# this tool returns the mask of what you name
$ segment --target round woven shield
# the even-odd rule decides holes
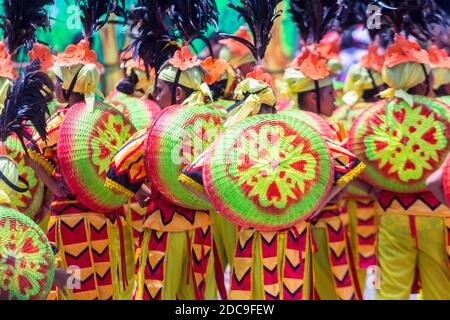
[[[50,291],[53,282],[54,274],[54,256],[50,245],[45,235],[39,227],[29,218],[17,211],[1,206],[0,212],[0,300],[32,300],[45,299]]]
[[[219,109],[204,105],[192,107],[176,105],[164,109],[152,124],[148,134],[146,145],[145,164],[149,179],[161,194],[174,204],[185,208],[199,210],[206,210],[211,208],[211,204],[201,199],[187,190],[178,180],[179,175],[210,145],[223,130],[223,125],[226,119],[226,114]]]
[[[296,118],[311,126],[314,129],[318,131],[322,136],[332,140],[333,133],[330,127],[325,120],[318,115],[314,113],[298,109],[296,110],[287,110],[280,113],[286,115]]]
[[[203,170],[205,187],[209,197],[217,211],[239,225],[245,227],[252,227],[262,231],[273,231],[286,229],[298,223],[312,214],[323,202],[332,184],[334,169],[327,144],[316,130],[292,117],[279,114],[269,114],[249,117],[230,128],[211,146],[205,156],[205,166]]]
[[[441,96],[443,97],[438,97],[437,100],[441,101],[450,106],[450,96]]]
[[[443,169],[443,177],[442,175],[443,182],[442,180],[443,185],[444,193],[447,203],[450,204],[450,156],[448,156],[444,164]]]
[[[29,188],[25,193],[14,192],[11,196],[11,201],[13,205],[17,210],[31,218],[33,218],[40,208],[43,200],[45,188],[43,182],[39,180],[35,172],[28,164],[25,158],[25,153],[19,139],[15,136],[9,136],[0,146],[0,153],[10,157],[18,164],[19,175],[25,179],[28,182]]]
[[[126,116],[131,122],[136,129],[139,130],[147,126],[152,123],[152,122],[161,110],[158,104],[148,99],[143,99],[136,97],[130,96],[123,93],[118,93],[111,98],[108,102],[110,104]]]
[[[64,118],[59,131],[58,144],[58,159],[62,174],[70,190],[81,203],[95,212],[108,213],[118,208],[127,202],[127,198],[104,186],[106,176],[112,157],[127,140],[134,134],[135,130],[127,118],[111,106],[104,104],[98,104],[94,107],[94,111],[90,113],[83,102],[72,106]]]
[[[450,125],[445,111],[440,111],[430,105],[430,101],[419,102],[420,97],[414,97],[415,101],[413,106],[409,106],[404,100],[396,99],[373,105],[355,121],[350,131],[348,143],[349,149],[358,156],[367,166],[361,177],[369,183],[380,189],[400,193],[413,193],[425,191],[425,181],[429,175],[441,166],[449,151]]]

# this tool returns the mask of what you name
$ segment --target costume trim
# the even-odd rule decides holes
[[[28,154],[31,160],[42,167],[46,173],[46,174],[53,177],[56,171],[56,167],[47,159],[42,155],[34,150],[30,149],[27,149]]]
[[[106,178],[104,185],[105,186],[117,193],[124,195],[129,198],[135,197],[134,196],[135,194],[134,193],[118,183],[108,178]]]
[[[339,187],[343,187],[349,183],[354,179],[358,177],[366,167],[366,165],[365,164],[361,162],[352,170],[342,177],[337,181],[337,184]]]

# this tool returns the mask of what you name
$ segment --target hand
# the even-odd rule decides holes
[[[138,191],[135,195],[135,198],[139,204],[141,208],[145,208],[146,207],[150,204],[151,198],[151,194],[147,187],[143,187],[146,185],[143,185]]]
[[[51,209],[46,206],[41,206],[41,207],[36,214],[33,219],[36,224],[38,224],[42,222],[50,211],[50,210]]]
[[[60,197],[67,197],[71,195],[70,191],[65,182],[62,178],[61,180],[52,179],[48,186],[52,193],[57,196]]]
[[[65,296],[66,296],[70,293],[68,291],[67,284],[68,280],[72,275],[59,268],[56,268],[55,270],[54,283],[58,289],[62,291]]]

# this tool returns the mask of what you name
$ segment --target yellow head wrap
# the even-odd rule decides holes
[[[17,165],[14,160],[4,155],[0,155],[0,171],[9,181],[17,186],[19,178],[19,174]],[[10,199],[11,195],[18,191],[12,190],[4,180],[0,179],[0,204],[10,204],[11,200]]]
[[[406,92],[410,89],[424,82],[426,78],[422,64],[415,62],[404,62],[393,67],[383,66],[382,75],[384,81],[390,88],[380,93],[380,96],[384,98],[395,97],[401,98],[411,105],[413,105],[413,98]],[[429,73],[430,69],[429,65],[425,65],[426,72]]]
[[[122,63],[122,67],[125,71],[126,76],[130,76],[134,70],[138,80],[135,87],[135,91],[144,91],[143,97],[148,97],[148,95],[153,93],[155,88],[155,70],[151,69],[148,77],[145,71],[144,66],[140,64],[133,59],[130,59]]]
[[[259,113],[260,109],[263,104],[271,106],[275,106],[276,102],[276,98],[273,89],[265,82],[251,78],[247,78],[238,84],[234,92],[235,92],[234,100],[239,101],[244,100],[241,105],[230,113],[230,118],[225,122],[225,127],[229,127],[237,123],[251,115],[255,115]]]
[[[62,67],[56,62],[53,69],[56,75],[63,81],[62,85],[62,89],[69,90],[73,80],[77,77],[75,85],[73,88],[73,92],[83,94],[85,98],[86,104],[89,111],[93,110],[95,103],[95,98],[96,94],[103,98],[104,98],[103,94],[97,87],[100,81],[101,72],[100,71],[96,64],[85,64],[87,65],[80,64],[68,67]]]
[[[210,90],[208,85],[204,81],[205,77],[203,69],[200,65],[196,65],[181,71],[180,76],[178,83],[183,86],[191,89],[195,91],[182,103],[188,105],[195,105],[204,103],[205,97],[212,99],[212,94]],[[176,78],[177,73],[180,69],[176,67],[169,63],[166,63],[161,69],[159,75],[159,79],[172,83],[174,83]]]
[[[433,85],[433,89],[438,89],[443,85],[449,84],[450,82],[450,69],[446,68],[434,68],[436,69],[432,69],[433,78],[434,80]]]
[[[293,68],[287,68],[285,71],[283,81],[277,81],[277,85],[281,92],[283,94],[287,95],[293,102],[297,102],[298,93],[310,91],[315,89],[316,81],[302,73],[301,71]],[[317,80],[319,88],[323,88],[332,85],[332,79],[328,76],[322,79]]]
[[[59,54],[53,68],[54,73],[63,81],[62,88],[66,90],[69,90],[73,80],[76,78],[76,83],[72,91],[84,95],[86,102],[87,108],[92,111],[95,103],[95,94],[97,94],[103,98],[103,95],[97,88],[100,78],[102,67],[98,62],[96,52],[90,49],[88,40],[81,40],[77,45],[69,45],[64,52]]]
[[[394,43],[386,50],[384,65],[382,71],[382,76],[384,81],[390,88],[380,93],[380,96],[384,98],[396,97],[405,100],[408,104],[413,105],[413,98],[406,92],[410,89],[424,82],[426,78],[423,65],[428,75],[430,71],[429,62],[429,56],[427,51],[423,50],[417,42],[409,41],[397,33]]]
[[[346,104],[351,106],[360,101],[363,96],[365,90],[374,89],[373,83],[369,73],[369,70],[359,64],[355,64],[350,67],[344,85],[344,95],[342,99]],[[375,71],[371,71],[374,81],[376,86],[380,86],[384,83],[381,74]]]

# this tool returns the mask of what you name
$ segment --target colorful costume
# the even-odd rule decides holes
[[[51,215],[48,231],[48,238],[58,249],[57,265],[65,270],[75,269],[80,282],[70,293],[69,297],[65,297],[58,289],[50,294],[49,299],[60,298],[83,299],[125,299],[131,296],[132,286],[127,286],[127,282],[133,282],[132,271],[133,257],[125,256],[124,246],[132,246],[130,235],[123,236],[121,230],[125,224],[124,220],[119,214],[109,215],[93,212],[74,198],[55,197],[51,207]],[[59,54],[53,72],[62,80],[64,89],[68,90],[72,85],[73,91],[85,95],[86,103],[86,108],[93,108],[96,86],[99,80],[101,67],[96,60],[96,54],[89,49],[89,43],[83,39],[79,44],[69,46],[64,53]],[[61,179],[58,163],[57,151],[58,145],[58,133],[63,120],[69,109],[57,111],[47,122],[48,140],[35,138],[36,144],[30,145],[28,152],[31,158],[45,170],[48,175],[57,179]],[[131,265],[127,268],[127,275],[124,269],[126,264]]]
[[[152,201],[147,210],[143,226],[144,230],[139,246],[140,250],[137,278],[138,284],[134,295],[134,299],[216,299],[216,293],[212,237],[211,228],[211,219],[207,211],[186,209],[176,205],[162,195],[160,190],[152,186]],[[132,137],[113,158],[108,175],[107,185],[119,192],[131,197],[140,189],[142,185],[149,177],[144,163],[145,151],[145,144],[149,128],[141,130]],[[189,48],[184,47],[175,53],[174,58],[159,71],[159,79],[173,83],[180,69],[179,83],[188,88],[195,90],[185,102],[188,108],[193,108],[203,100],[203,94],[210,94],[207,85],[203,84],[204,76],[199,60],[191,54]],[[170,112],[182,106],[172,106],[163,113]],[[181,63],[190,63],[186,69],[178,68]]]
[[[381,278],[377,298],[382,299],[408,299],[414,279],[417,275],[424,299],[448,299],[450,284],[447,251],[449,210],[429,192],[425,192],[425,179],[442,164],[448,152],[449,126],[447,110],[441,108],[433,100],[418,96],[411,96],[407,91],[419,84],[426,83],[429,70],[429,54],[416,43],[406,40],[402,35],[396,35],[395,42],[387,50],[382,74],[385,82],[390,88],[380,94],[387,100],[380,105],[375,105],[360,117],[352,130],[349,146],[366,159],[368,167],[365,180],[381,190],[376,207],[376,213],[380,218],[380,222],[377,243],[377,254],[378,264],[381,269]],[[364,148],[357,147],[359,137],[364,137]]]
[[[327,205],[315,219],[304,223],[303,229],[307,230],[310,238],[306,250],[306,260],[310,264],[304,276],[305,284],[309,287],[304,296],[310,299],[358,299],[362,298],[356,273],[354,260],[346,233],[346,218],[342,210],[345,202],[334,199]],[[291,108],[302,108],[298,101],[299,95],[308,92],[315,92],[316,102],[316,112],[321,115],[320,91],[324,88],[332,86],[330,64],[326,41],[321,41],[320,35],[316,34],[313,20],[304,25],[298,21],[298,25],[301,31],[308,35],[312,35],[314,42],[311,43],[307,35],[304,40],[306,44],[299,55],[292,62],[285,72],[283,81],[278,83],[283,92],[291,98]],[[342,124],[330,118],[323,117],[328,122],[333,134],[333,142],[348,154],[344,157],[335,155],[337,169],[342,167],[344,176],[348,173],[350,177],[357,177],[365,167],[353,154],[346,151],[346,131]],[[328,5],[332,7],[335,4],[324,4],[319,1],[299,3],[292,10],[294,21],[305,19],[302,15],[309,17],[311,7],[318,6],[315,10]],[[325,25],[316,27],[321,30],[330,26]],[[346,183],[337,185],[342,186],[346,185],[348,181]],[[332,13],[334,8],[328,8]]]
[[[343,207],[344,211],[342,215],[348,214],[346,226],[348,230],[353,253],[358,271],[359,284],[363,290],[366,279],[366,269],[371,266],[376,265],[375,243],[377,227],[374,207],[375,203],[373,199],[365,192],[351,185],[348,188]],[[373,45],[369,46],[367,54],[362,57],[359,63],[350,67],[344,86],[344,94],[343,99],[345,105],[337,109],[332,117],[333,121],[343,124],[346,131],[348,133],[356,119],[359,115],[370,107],[371,103],[364,101],[365,92],[370,89],[375,94],[384,83],[381,76],[384,59],[384,55],[378,53],[379,48]]]

